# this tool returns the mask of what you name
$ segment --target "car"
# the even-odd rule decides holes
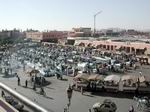
[[[116,112],[117,108],[116,104],[109,99],[105,99],[102,104],[100,103],[99,102],[94,104],[93,107],[94,112]]]

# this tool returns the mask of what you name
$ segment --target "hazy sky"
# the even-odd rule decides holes
[[[97,23],[96,27],[99,29],[116,27],[123,28],[129,28],[142,29],[140,30],[146,29],[150,29],[150,0],[0,0],[0,29],[6,29],[4,28],[10,29],[17,28],[24,29],[31,28],[41,30],[47,30],[45,29],[54,30],[54,29],[61,30],[71,30],[72,27],[92,27],[93,29],[93,15],[102,9],[102,13],[97,16]]]

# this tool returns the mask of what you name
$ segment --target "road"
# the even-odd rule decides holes
[[[64,78],[67,80],[57,80],[56,77],[52,77],[46,78],[47,80],[51,82],[51,84],[46,87],[45,88],[46,94],[47,96],[45,97],[39,94],[39,87],[36,92],[33,90],[31,85],[29,83],[29,87],[27,88],[24,87],[25,83],[26,78],[27,79],[29,80],[29,76],[26,72],[25,70],[25,73],[21,67],[17,72],[21,79],[21,86],[18,86],[17,83],[17,78],[15,77],[5,78],[1,77],[0,80],[0,81],[4,83],[13,89],[14,89],[18,92],[27,97],[38,104],[47,109],[51,112],[63,112],[64,109],[67,105],[68,102],[66,90],[67,86],[72,83],[72,77],[68,77],[64,76]],[[132,100],[133,96],[129,94],[127,95],[122,95],[118,93],[111,94],[109,93],[97,93],[97,95],[94,95],[88,92],[85,92],[83,96],[80,92],[74,91],[73,90],[73,94],[71,102],[70,111],[71,112],[88,112],[88,109],[92,108],[92,105],[97,102],[103,102],[104,99],[110,99],[115,102],[118,108],[117,107],[117,112],[128,112],[129,107],[132,105],[136,108],[136,102]],[[148,75],[149,75],[149,66],[145,66],[141,69],[138,69],[134,74],[136,73],[137,75],[142,69],[142,73]],[[132,70],[129,74],[133,74]]]
[[[51,112],[63,112],[64,106],[65,108],[68,102],[67,96],[66,89],[71,82],[72,78],[68,77],[63,77],[69,80],[67,81],[63,80],[65,81],[58,80],[54,77],[46,78],[52,83],[45,88],[45,89],[47,96],[48,97],[45,97],[41,95],[39,95],[39,89],[37,89],[37,91],[32,90],[31,86],[28,88],[22,87],[25,85],[25,81],[28,77],[27,75],[23,74],[19,74],[19,75],[21,78],[21,85],[23,86],[18,86],[17,83],[17,78],[1,78],[0,81],[6,84],[12,88],[15,89],[16,87],[16,91],[27,97],[33,101],[34,101],[43,107],[47,109]],[[103,94],[95,95],[91,95],[91,94],[87,92],[83,95],[79,92],[73,91],[73,94],[71,102],[70,111],[71,112],[88,112],[88,109],[93,107],[92,106],[92,105],[97,102],[101,102],[105,99],[110,99],[116,103],[118,108],[117,111],[118,112],[128,112],[129,107],[132,105],[135,107],[136,107],[136,102],[129,98],[126,98],[126,96],[122,96],[122,97],[117,93],[112,95],[107,93]],[[128,96],[130,96],[129,94]]]

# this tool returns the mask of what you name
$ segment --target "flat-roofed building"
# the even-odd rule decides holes
[[[116,42],[109,40],[102,41],[92,40],[76,40],[75,43],[75,45],[80,46],[81,46],[85,47],[89,45],[94,47],[98,49],[106,50],[115,52],[116,51],[118,50],[127,52],[128,53],[133,53],[139,55],[145,55],[145,53],[149,54],[147,53],[149,52],[145,52],[150,50],[150,44],[139,42]]]
[[[41,42],[42,38],[43,40],[43,36],[42,32],[26,32],[26,38],[29,38],[33,40],[31,41]]]
[[[72,28],[72,32],[71,30],[68,35],[71,37],[90,37],[92,32],[91,29],[92,28],[81,27],[79,28]]]
[[[56,43],[61,42],[67,38],[67,33],[62,31],[50,31],[48,32],[26,32],[26,38],[30,38],[33,40],[31,41],[42,42],[51,42]]]

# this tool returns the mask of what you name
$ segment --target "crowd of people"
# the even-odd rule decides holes
[[[128,72],[128,71],[131,66],[134,70],[138,69],[136,64],[138,61],[136,57],[136,55],[132,54],[121,53],[117,53],[105,51],[96,51],[95,48],[91,47],[87,47],[83,48],[78,46],[72,46],[53,44],[45,44],[47,45],[41,44],[33,44],[33,46],[32,43],[30,45],[26,44],[22,45],[22,47],[16,49],[18,50],[12,54],[18,62],[19,61],[22,65],[24,71],[26,68],[26,66],[29,66],[36,70],[40,71],[38,73],[42,76],[38,77],[35,75],[30,74],[31,78],[31,82],[33,87],[33,90],[36,90],[36,86],[41,84],[42,81],[43,83],[44,76],[52,76],[56,75],[57,79],[63,80],[63,75],[69,75],[76,76],[80,73],[85,73],[89,75],[94,74],[100,74],[107,75],[110,73],[117,73],[115,72],[122,73]],[[5,57],[0,62],[4,65],[10,65],[11,53],[12,52],[8,51],[3,54]],[[21,84],[21,78],[17,75],[15,74],[17,77],[18,86],[22,85]],[[44,87],[41,86],[40,90],[40,94],[46,94],[44,90]],[[5,69],[5,73],[7,71],[8,74],[14,74],[11,72],[13,72],[11,68],[9,68],[9,70]],[[27,89],[29,85],[29,80],[25,80],[24,84]],[[95,82],[91,82],[93,88],[94,88],[96,83]],[[2,71],[2,66],[0,70]],[[134,111],[129,111],[132,112]]]

